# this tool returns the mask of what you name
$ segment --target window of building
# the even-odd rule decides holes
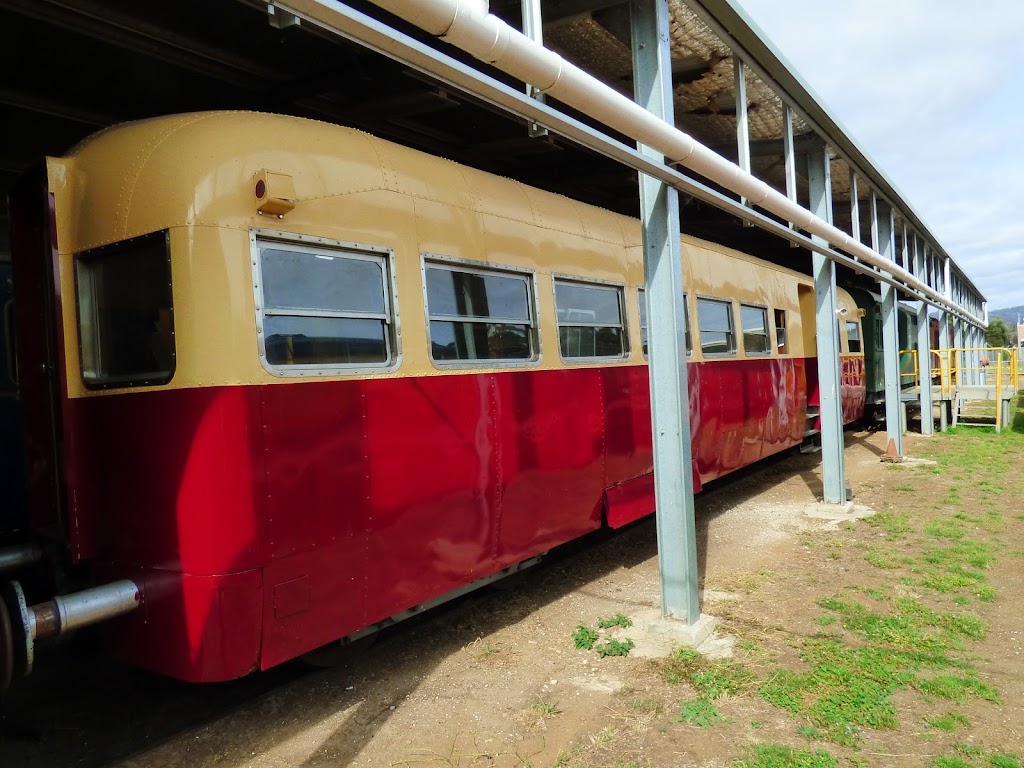
[[[556,279],[554,286],[560,351],[562,358],[592,358],[625,357],[627,349],[625,329],[623,319],[623,290],[619,287]]]
[[[698,324],[702,354],[706,356],[727,355],[736,353],[736,345],[731,302],[715,299],[697,298]]]
[[[645,358],[648,353],[647,330],[647,309],[645,293],[645,289],[638,289],[638,300],[642,349]],[[688,296],[684,294],[683,299],[685,322],[685,345],[687,357],[692,353],[692,347],[690,321],[688,311]]]
[[[740,304],[740,313],[744,352],[748,355],[769,355],[771,350],[767,320],[767,312],[766,308],[745,304]]]
[[[779,354],[788,354],[787,323],[786,310],[775,309],[774,312],[775,319],[776,341],[777,349]]]
[[[75,258],[75,269],[82,378],[87,387],[120,387],[164,384],[172,378],[175,367],[175,351],[170,257],[167,232],[160,232],[80,254]]]
[[[860,332],[860,323],[853,321],[846,321],[846,325],[848,344],[848,351],[851,353],[858,353],[862,352],[862,346]]]
[[[536,338],[530,275],[513,272],[453,266],[445,263],[428,262],[424,265],[431,354],[435,361],[527,361],[537,359],[538,345]]]
[[[298,372],[369,367],[387,367],[393,362],[392,339],[392,305],[388,282],[388,266],[384,256],[373,253],[273,241],[257,241],[260,268],[262,345],[266,363],[275,368],[294,369]]]

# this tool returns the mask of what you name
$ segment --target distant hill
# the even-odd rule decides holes
[[[1018,317],[1019,315],[1024,321],[1024,305],[1020,305],[1009,308],[996,310],[989,309],[989,318],[1000,317],[1011,330],[1015,329]]]

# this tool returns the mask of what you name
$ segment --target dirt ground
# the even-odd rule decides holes
[[[606,657],[573,647],[574,629],[616,614],[636,615],[660,605],[654,520],[643,521],[615,534],[596,536],[513,578],[386,631],[373,643],[362,643],[324,655],[327,669],[293,663],[267,674],[220,686],[188,686],[96,662],[88,645],[50,653],[51,677],[5,703],[8,719],[0,749],[0,767],[94,766],[211,768],[309,766],[599,767],[731,766],[750,744],[772,742],[832,753],[842,765],[929,766],[953,749],[973,766],[971,749],[1024,752],[1024,672],[1019,596],[1024,592],[1024,510],[1019,483],[1008,486],[996,502],[1004,521],[996,532],[1001,553],[987,576],[996,598],[954,602],[953,595],[920,595],[901,573],[881,570],[864,558],[875,546],[908,547],[865,522],[826,521],[804,514],[821,493],[819,456],[791,454],[708,489],[698,497],[698,555],[703,581],[703,613],[720,618],[717,639],[701,650],[726,653],[760,676],[780,665],[799,668],[799,642],[821,630],[822,597],[875,585],[902,588],[940,609],[974,611],[991,629],[963,650],[985,681],[999,691],[1001,704],[975,698],[954,706],[971,724],[953,734],[929,727],[927,720],[952,708],[907,688],[894,693],[898,729],[864,729],[856,746],[846,747],[800,735],[801,721],[749,691],[717,700],[722,720],[705,728],[677,721],[681,701],[693,698],[687,684],[667,684],[657,661],[642,656]],[[968,481],[954,472],[881,463],[885,433],[847,432],[845,462],[855,501],[880,512],[898,510],[921,522],[952,512],[950,488],[963,489]],[[959,436],[907,436],[906,454],[926,457],[954,449]],[[970,512],[973,495],[958,491],[953,500]],[[1014,447],[1017,475],[1024,453],[1017,442]]]

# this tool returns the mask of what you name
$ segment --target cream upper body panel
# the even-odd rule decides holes
[[[255,231],[269,230],[389,250],[393,254],[401,336],[401,366],[381,376],[436,375],[453,371],[432,364],[423,301],[423,254],[526,269],[534,272],[541,347],[536,367],[566,367],[559,354],[552,278],[574,276],[622,285],[630,352],[619,364],[642,364],[637,290],[644,282],[640,227],[636,220],[378,139],[358,131],[298,118],[253,113],[215,112],[152,119],[110,128],[83,142],[66,157],[48,160],[49,181],[55,202],[70,397],[90,394],[76,375],[78,356],[75,297],[74,254],[163,229],[170,233],[177,366],[169,387],[281,382],[261,366],[257,352],[252,236]],[[689,294],[715,296],[788,311],[793,346],[787,354],[800,357],[798,285],[810,284],[803,275],[694,238],[683,237],[684,279]],[[289,175],[294,185],[294,208],[280,217],[260,215],[254,191],[256,176],[263,170]],[[696,317],[691,300],[691,327]]]

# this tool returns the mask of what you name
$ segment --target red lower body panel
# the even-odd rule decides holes
[[[219,576],[203,576],[114,563],[97,566],[94,574],[101,583],[128,577],[140,585],[141,601],[138,610],[104,625],[105,641],[112,655],[119,660],[189,682],[221,681],[240,677],[259,668],[263,611],[262,573],[259,569]]]
[[[640,365],[601,368],[455,375],[137,393],[74,401],[74,424],[92,426],[88,447],[91,456],[119,456],[131,469],[130,482],[120,483],[102,463],[81,458],[72,477],[83,529],[117,534],[87,537],[96,562],[132,564],[105,566],[98,577],[141,579],[144,604],[138,613],[110,624],[111,646],[120,659],[186,680],[222,680],[276,664],[472,582],[599,527],[606,510],[609,524],[621,525],[653,510],[651,425],[647,370]],[[770,358],[689,365],[695,486],[802,441],[807,396],[804,360]]]

